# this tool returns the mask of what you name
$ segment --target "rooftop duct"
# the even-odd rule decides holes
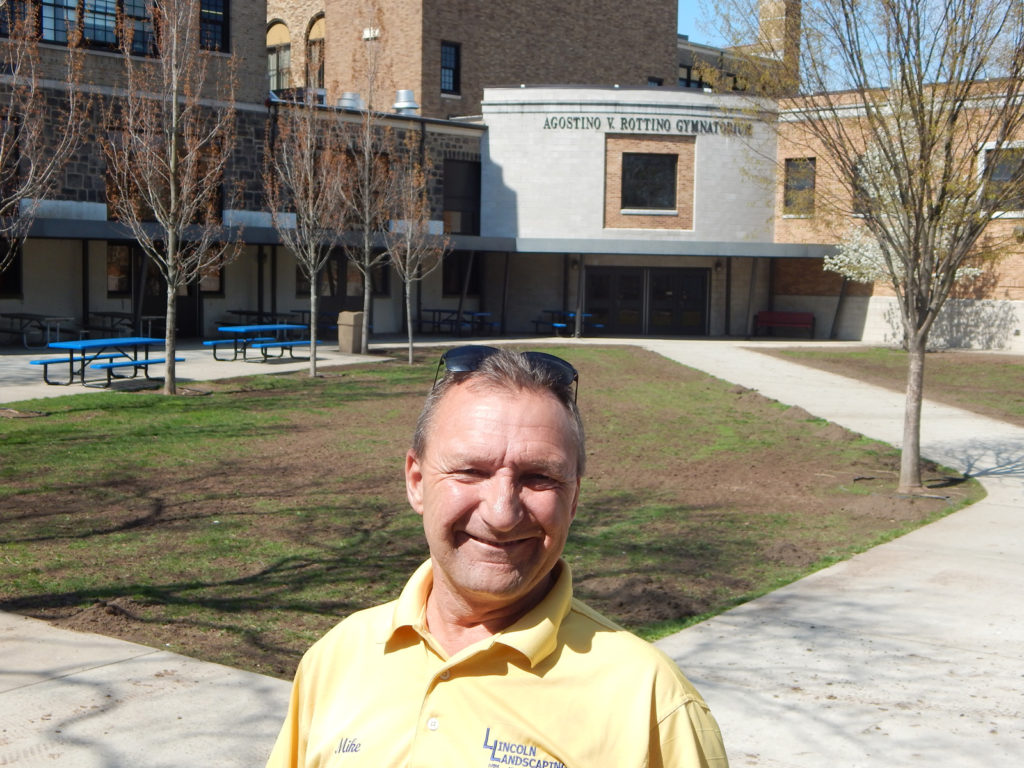
[[[338,106],[345,109],[356,110],[363,110],[363,102],[361,96],[356,92],[344,92],[338,102]]]
[[[414,91],[399,89],[396,93],[396,101],[393,107],[398,114],[403,115],[411,115],[416,113],[420,105],[414,100]]]

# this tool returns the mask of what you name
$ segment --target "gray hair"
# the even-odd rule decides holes
[[[577,476],[582,477],[585,470],[586,459],[584,426],[576,403],[574,384],[565,382],[550,366],[521,352],[503,346],[484,358],[474,371],[446,371],[428,395],[418,419],[412,442],[412,453],[419,458],[425,456],[426,445],[436,411],[445,394],[456,385],[469,383],[482,389],[489,388],[510,391],[528,391],[552,394],[565,409],[569,417],[571,437],[577,452]]]

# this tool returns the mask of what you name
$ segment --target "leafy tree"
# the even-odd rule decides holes
[[[57,189],[65,165],[79,147],[88,104],[81,91],[82,53],[77,29],[69,29],[66,51],[54,47],[41,51],[36,3],[12,0],[0,0],[0,157],[0,271],[4,271],[18,252],[31,227],[41,201]],[[58,80],[61,100],[59,106],[47,107],[47,94],[42,85],[42,80]]]
[[[238,252],[241,242],[227,238],[221,225],[225,173],[235,141],[234,59],[216,58],[202,47],[198,0],[165,0],[152,6],[153,33],[148,41],[153,57],[137,58],[133,53],[134,28],[124,22],[120,33],[126,90],[112,97],[109,120],[112,130],[102,142],[110,179],[111,204],[118,220],[125,225],[160,272],[166,284],[165,394],[176,394],[176,297],[205,272],[219,268]]]
[[[721,7],[723,26],[734,41],[743,41],[747,67],[742,79],[754,95],[781,97],[778,121],[781,147],[817,159],[816,216],[829,222],[833,238],[845,242],[832,266],[847,275],[885,279],[895,294],[909,356],[900,486],[904,492],[920,489],[920,424],[926,348],[929,334],[963,268],[982,263],[1007,245],[991,222],[1003,211],[1024,209],[1024,152],[1016,142],[1024,140],[1024,1],[1018,0],[850,0],[767,1],[759,9],[728,1]]]

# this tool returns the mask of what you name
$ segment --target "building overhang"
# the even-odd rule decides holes
[[[676,240],[655,240],[630,238],[555,238],[454,236],[453,247],[459,250],[541,254],[593,254],[616,255],[687,256],[721,258],[822,258],[834,250],[833,246],[822,244],[803,244],[760,242],[707,242]]]
[[[821,258],[833,251],[835,246],[820,244],[802,244],[759,242],[735,242],[668,240],[655,240],[635,238],[574,238],[500,237],[451,235],[451,245],[454,250],[486,252],[545,254],[590,254],[648,256],[684,256],[722,258]],[[129,227],[115,221],[50,218],[36,218],[28,235],[33,238],[123,241],[135,239]],[[240,241],[249,245],[282,245],[281,239],[273,227],[245,226],[241,228],[229,227],[224,228],[224,241]]]

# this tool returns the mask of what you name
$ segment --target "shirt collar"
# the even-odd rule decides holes
[[[558,632],[561,623],[571,608],[572,596],[572,576],[568,563],[560,559],[555,568],[557,577],[554,585],[542,601],[512,625],[486,641],[476,644],[471,650],[478,651],[499,643],[519,652],[529,661],[531,667],[535,666],[556,649]],[[382,641],[386,643],[404,628],[409,628],[423,637],[428,637],[425,615],[426,602],[433,580],[431,561],[427,560],[414,573],[395,602],[390,625]]]

